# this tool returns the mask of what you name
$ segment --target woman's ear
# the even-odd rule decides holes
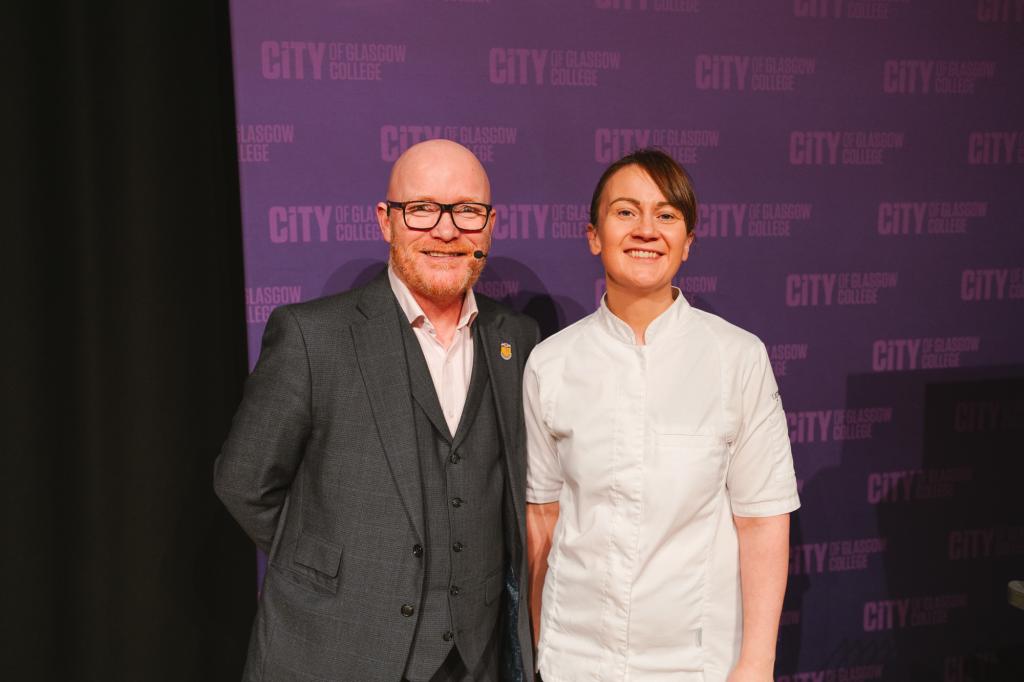
[[[593,255],[599,255],[601,252],[601,244],[598,230],[592,223],[588,223],[587,228],[587,237],[590,250]]]
[[[685,262],[688,258],[690,248],[695,240],[695,235],[693,232],[689,232],[686,237],[683,245],[681,262]]]

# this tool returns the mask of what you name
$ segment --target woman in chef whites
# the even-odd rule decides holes
[[[671,157],[657,150],[639,150],[612,164],[599,179],[591,204],[587,241],[604,266],[607,290],[597,311],[536,346],[525,367],[524,394],[528,447],[527,515],[533,614],[538,637],[538,667],[545,682],[585,680],[644,682],[772,682],[778,626],[787,578],[789,515],[799,504],[785,416],[766,350],[757,337],[711,314],[692,308],[672,281],[692,245],[698,208],[689,176]]]

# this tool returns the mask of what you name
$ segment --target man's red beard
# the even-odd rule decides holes
[[[460,276],[434,278],[424,275],[416,268],[415,259],[418,252],[410,247],[401,248],[393,241],[390,245],[390,258],[391,266],[411,290],[434,300],[449,300],[463,296],[468,289],[473,286],[478,279],[484,267],[484,259],[476,259],[470,254],[454,258],[449,262],[433,266],[433,270],[443,272],[462,270]],[[447,251],[443,248],[431,249],[440,252]],[[468,267],[464,264],[465,259],[469,259]]]

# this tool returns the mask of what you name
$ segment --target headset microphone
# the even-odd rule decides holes
[[[474,258],[478,259],[478,260],[486,258],[488,254],[480,250],[477,250],[473,252],[473,254]]]

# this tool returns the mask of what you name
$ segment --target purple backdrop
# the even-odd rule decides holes
[[[369,278],[387,257],[374,217],[390,164],[407,146],[426,138],[450,137],[474,149],[490,172],[498,214],[493,252],[479,290],[536,316],[547,335],[593,310],[604,283],[583,239],[589,195],[603,167],[638,146],[660,146],[691,170],[701,203],[696,245],[677,282],[692,302],[760,335],[768,347],[785,401],[804,506],[794,519],[790,585],[781,630],[777,680],[992,680],[1008,656],[1024,657],[1024,613],[1006,606],[1006,580],[1024,577],[1024,512],[1011,479],[1022,476],[1024,341],[1024,0],[816,0],[330,1],[251,3],[234,0],[232,14],[244,222],[250,358],[255,361],[265,320],[273,306],[335,293]]]

